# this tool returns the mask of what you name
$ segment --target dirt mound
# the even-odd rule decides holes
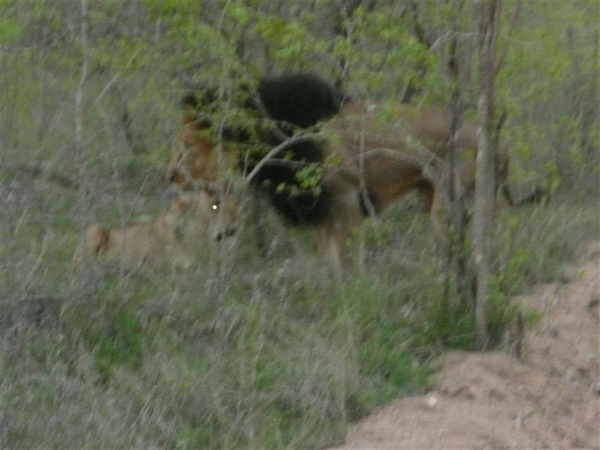
[[[590,259],[582,268],[572,270],[574,281],[568,284],[551,284],[538,286],[531,295],[519,298],[522,302],[543,312],[544,316],[539,325],[527,334],[522,360],[502,352],[481,353],[451,352],[444,358],[443,367],[437,377],[436,390],[425,396],[401,399],[352,427],[347,436],[346,443],[337,449],[397,449],[484,448],[488,449],[535,448],[600,448],[600,380],[599,376],[600,354],[599,314],[600,284],[600,241],[589,246]]]

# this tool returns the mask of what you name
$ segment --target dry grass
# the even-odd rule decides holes
[[[422,391],[428,384],[428,362],[452,332],[468,343],[472,329],[467,321],[448,322],[437,308],[442,285],[426,218],[404,208],[394,209],[381,223],[368,225],[367,273],[341,283],[333,283],[315,252],[313,237],[307,233],[289,233],[271,216],[266,220],[271,241],[268,259],[258,257],[250,223],[228,248],[199,255],[196,266],[184,272],[169,266],[124,271],[117,262],[76,266],[71,260],[84,219],[78,215],[79,191],[32,179],[15,169],[4,171],[1,186],[3,211],[1,260],[2,264],[2,440],[4,448],[75,447],[147,448],[320,447],[340,439],[347,423],[397,395]],[[557,202],[546,207],[534,206],[507,212],[509,225],[499,230],[497,266],[503,268],[503,283],[517,291],[528,283],[554,276],[560,260],[575,255],[579,244],[598,232],[595,214],[584,206]],[[97,191],[89,199],[90,216],[118,222],[131,212],[152,214],[168,200],[157,188],[134,191],[114,191],[117,202],[106,200],[114,193]],[[520,260],[510,262],[518,248]],[[102,185],[101,178],[91,180],[92,185]]]

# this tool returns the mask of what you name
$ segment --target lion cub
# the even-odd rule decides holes
[[[184,193],[174,200],[170,208],[151,222],[132,225],[128,227],[110,230],[98,224],[93,224],[88,227],[86,234],[86,252],[95,255],[103,255],[112,259],[120,259],[126,266],[130,267],[146,262],[157,262],[169,258],[185,267],[191,266],[194,249],[213,241],[219,241],[234,234],[237,228],[237,205],[234,199],[228,196],[221,201],[216,193],[207,190],[191,193]]]

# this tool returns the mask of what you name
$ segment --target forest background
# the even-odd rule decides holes
[[[350,0],[281,1],[1,1],[0,6],[1,79],[0,129],[2,152],[0,184],[2,219],[0,256],[2,359],[0,429],[3,448],[84,447],[254,448],[321,447],[340,441],[348,424],[393,398],[427,390],[437,356],[446,348],[476,349],[473,309],[467,301],[449,309],[448,295],[462,296],[441,269],[428,218],[416,212],[412,196],[366,226],[367,252],[365,273],[337,283],[329,279],[310,233],[286,229],[271,212],[264,221],[269,243],[267,258],[259,256],[250,220],[229,246],[206,250],[191,269],[183,271],[168,265],[127,271],[117,263],[75,264],[72,259],[86,225],[97,220],[116,227],[140,216],[152,216],[165,209],[173,197],[164,175],[178,132],[179,98],[188,90],[211,84],[231,97],[238,86],[268,75],[301,70],[315,72],[353,95],[448,109],[457,82],[467,105],[466,119],[475,119],[479,80],[475,68],[479,2]],[[517,322],[533,323],[538,315],[509,301],[533,283],[562,277],[560,264],[577,257],[581,244],[599,234],[599,3],[591,1],[503,1],[496,44],[502,61],[496,79],[495,104],[508,115],[501,134],[511,156],[510,179],[513,196],[524,197],[539,187],[546,193],[541,203],[517,208],[502,206],[494,229],[488,348],[518,348]],[[454,78],[449,64],[456,44],[462,76]]]

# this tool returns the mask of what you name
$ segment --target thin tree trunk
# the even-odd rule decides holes
[[[498,17],[501,0],[482,1],[479,5],[480,12],[479,70],[480,86],[480,93],[478,103],[478,148],[476,162],[476,178],[473,227],[474,258],[477,278],[475,313],[477,343],[482,349],[488,341],[487,320],[487,303],[489,291],[491,251],[491,243],[495,197],[495,190],[496,156],[497,150],[495,145],[497,141],[492,135],[495,129],[494,124],[494,85],[495,69],[494,64]]]
[[[87,0],[81,0],[80,31],[80,41],[82,58],[80,79],[75,94],[75,160],[78,168],[79,196],[79,216],[81,220],[80,225],[81,231],[85,227],[85,223],[87,215],[87,201],[88,189],[86,175],[86,169],[85,146],[83,131],[83,102],[84,86],[88,76],[87,40],[88,36],[87,23]]]
[[[454,87],[450,102],[450,110],[452,114],[452,118],[450,134],[451,138],[449,156],[449,163],[450,175],[447,181],[447,188],[449,193],[451,234],[447,251],[447,280],[446,295],[447,301],[452,298],[449,287],[452,281],[462,295],[468,295],[467,283],[465,245],[465,216],[460,169],[460,151],[459,142],[463,111],[464,107],[462,97],[462,66],[459,61],[458,40],[458,17],[460,13],[461,3],[455,3],[451,5],[454,13],[452,19],[452,27],[453,39],[451,45],[448,67]]]

